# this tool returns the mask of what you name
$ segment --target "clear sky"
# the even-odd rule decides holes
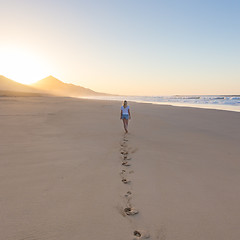
[[[54,76],[65,82],[69,82],[90,88],[96,91],[121,94],[144,95],[201,94],[240,94],[240,0],[234,0],[84,0],[40,0],[14,0],[0,0],[0,74],[20,82],[33,82],[50,75]]]

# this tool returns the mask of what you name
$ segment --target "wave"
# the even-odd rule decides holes
[[[179,105],[183,106],[206,107],[210,107],[214,109],[218,109],[238,111],[240,110],[240,95],[186,95],[176,95],[172,96],[110,96],[92,97],[96,99],[109,100],[115,100],[122,101],[126,99],[126,100],[130,101],[147,103],[164,104]]]

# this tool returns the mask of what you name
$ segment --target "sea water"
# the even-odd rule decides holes
[[[213,96],[207,95],[196,95],[192,96],[188,95],[176,95],[174,96],[101,96],[87,97],[87,98],[103,100],[112,100],[121,101],[125,100],[129,101],[145,103],[160,104],[187,107],[194,107],[203,108],[216,109],[240,112],[240,95],[211,95]]]

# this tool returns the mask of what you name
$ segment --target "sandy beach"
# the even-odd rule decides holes
[[[113,101],[103,101],[57,97],[1,97],[0,102],[0,127],[1,131],[0,146],[0,239],[7,240],[75,240],[84,239],[113,240],[134,239],[134,231],[137,230],[150,239],[171,240],[238,240],[240,235],[240,205],[240,163],[239,159],[240,153],[240,113],[227,111],[135,103],[130,103],[132,117],[129,128],[129,134],[125,135],[119,118],[121,102]],[[125,208],[135,209],[138,213],[134,215],[127,215]],[[130,166],[121,165],[124,159]]]

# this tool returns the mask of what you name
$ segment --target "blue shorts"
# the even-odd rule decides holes
[[[122,119],[127,119],[128,120],[129,119],[129,115],[127,114],[122,114]]]

